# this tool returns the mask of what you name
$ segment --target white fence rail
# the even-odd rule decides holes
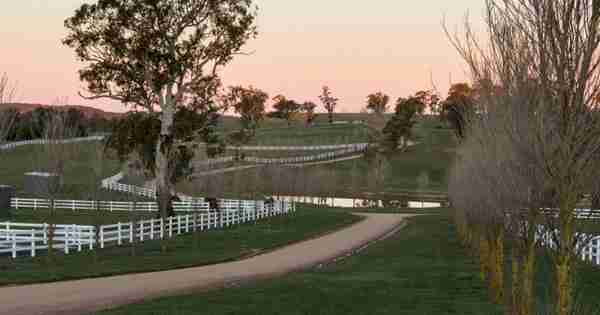
[[[291,213],[296,210],[290,203],[279,201],[268,203],[263,202],[251,204],[241,200],[238,204],[232,205],[228,204],[224,205],[226,211],[212,212],[199,212],[181,216],[171,217],[165,220],[161,219],[146,220],[135,222],[120,223],[100,226],[97,231],[95,226],[81,225],[59,225],[6,222],[0,222],[0,255],[9,255],[14,258],[21,256],[36,256],[41,251],[48,249],[48,241],[51,230],[54,234],[54,243],[53,248],[59,249],[68,254],[72,251],[81,251],[85,249],[104,248],[108,246],[122,245],[126,243],[139,242],[158,239],[169,238],[182,234],[226,227],[234,225],[257,221],[264,218]]]
[[[576,239],[581,241],[576,245],[576,250],[581,260],[600,266],[600,236],[591,235],[584,233],[576,233]],[[556,242],[554,240],[553,235],[558,235],[559,231],[555,230],[554,232],[545,230],[543,227],[539,227],[536,236],[537,240],[541,246],[546,247],[552,250],[557,248]]]
[[[335,151],[326,152],[314,155],[283,158],[265,158],[246,156],[239,159],[233,156],[217,158],[193,163],[196,165],[209,165],[232,162],[237,160],[260,164],[288,164],[309,162],[332,159],[349,154],[360,152],[364,152],[369,146],[368,142],[358,144],[349,144],[333,146],[291,147],[240,147],[244,150],[287,150],[284,148],[313,148],[309,150],[328,150],[338,148],[343,148]]]
[[[354,143],[352,144],[324,145],[308,146],[227,146],[227,150],[253,151],[313,151],[330,150],[347,149],[359,147],[364,147],[369,145],[369,143]]]
[[[92,136],[88,137],[77,138],[63,139],[38,139],[22,141],[14,142],[7,143],[0,145],[0,151],[10,150],[20,146],[45,144],[53,142],[62,144],[69,143],[74,143],[94,141],[99,141],[103,140],[106,136]]]
[[[174,212],[200,212],[219,211],[224,212],[253,211],[267,207],[271,204],[278,209],[294,209],[294,203],[288,201],[274,200],[270,202],[259,200],[239,200],[217,199],[216,206],[211,208],[210,202],[196,200],[172,202]],[[158,205],[156,201],[148,202],[106,201],[82,200],[54,200],[54,208],[56,209],[77,211],[78,210],[97,211],[126,211],[149,212],[158,212]],[[17,209],[50,209],[52,201],[47,199],[21,198],[11,198],[11,208]]]

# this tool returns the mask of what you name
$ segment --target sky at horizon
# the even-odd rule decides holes
[[[338,112],[357,112],[364,108],[367,95],[380,90],[395,99],[421,90],[435,88],[444,96],[450,84],[467,80],[466,68],[444,33],[442,26],[444,19],[451,29],[461,26],[467,13],[475,25],[480,25],[484,0],[457,0],[453,1],[423,0],[418,1],[394,0],[353,1],[343,0],[306,0],[302,1],[256,0],[259,10],[257,23],[259,31],[258,38],[248,43],[245,49],[251,55],[238,57],[221,72],[224,85],[251,85],[266,91],[271,97],[280,94],[301,102],[310,101],[320,104],[318,98],[322,85],[328,85],[339,100]],[[66,33],[63,23],[80,5],[91,0],[19,0],[0,3],[0,37],[3,43],[0,49],[0,73],[5,73],[18,85],[17,102],[52,104],[59,98],[67,98],[70,104],[92,106],[109,111],[125,112],[127,108],[116,102],[105,100],[86,101],[80,98],[78,92],[84,90],[76,71],[81,67],[70,48],[62,46],[60,42]]]

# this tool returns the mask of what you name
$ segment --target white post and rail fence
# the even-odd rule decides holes
[[[191,214],[181,215],[162,219],[155,219],[105,225],[97,227],[88,225],[72,225],[40,223],[41,224],[9,222],[0,222],[0,255],[9,255],[14,258],[21,256],[35,256],[47,250],[50,228],[53,228],[54,242],[53,248],[63,250],[67,255],[72,251],[81,251],[85,249],[104,248],[108,246],[119,246],[127,243],[138,242],[174,237],[178,235],[220,228],[257,221],[269,217],[289,214],[295,211],[294,203],[282,201],[265,202],[261,201],[247,201],[241,200],[234,202],[230,200],[221,204],[218,211],[209,210],[205,208],[198,208],[175,211],[196,211]],[[57,199],[55,205],[64,205],[64,209],[79,210],[96,210],[84,202],[72,201],[60,203]],[[13,205],[38,203],[40,209],[49,206],[49,201],[34,201],[14,198]],[[112,211],[133,211],[127,205]],[[82,205],[82,208],[74,208],[73,205]],[[138,211],[148,211],[142,206]]]

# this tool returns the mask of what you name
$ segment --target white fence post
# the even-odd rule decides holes
[[[70,230],[69,226],[66,226],[63,228],[64,232],[64,250],[65,254],[69,254],[69,228]],[[56,230],[56,227],[55,228]],[[56,235],[56,232],[55,233]]]
[[[103,249],[105,244],[104,243],[104,226],[100,226],[100,248]]]
[[[36,248],[35,235],[35,231],[36,230],[32,229],[31,234],[31,242],[30,247],[31,245],[31,257],[35,257],[36,255]]]
[[[117,226],[118,232],[118,244],[119,246],[122,245],[122,229],[121,224],[119,221]]]
[[[154,220],[151,220],[150,223],[150,239],[153,240],[154,238]]]
[[[161,216],[159,223],[160,221],[160,239],[164,239],[165,225],[164,219]]]
[[[13,232],[12,237],[12,257],[13,259],[17,257],[17,251],[16,240],[16,236]]]
[[[133,234],[134,226],[134,222],[130,222],[129,225],[129,242],[132,243],[133,243],[134,233]]]

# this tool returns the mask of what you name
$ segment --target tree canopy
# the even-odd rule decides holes
[[[251,86],[247,88],[240,86],[234,86],[229,88],[229,92],[225,97],[225,101],[228,107],[233,107],[234,111],[240,115],[240,119],[243,128],[252,131],[256,129],[261,121],[264,119],[265,113],[265,104],[269,97],[267,93],[259,89],[254,88]]]
[[[335,111],[335,109],[339,100],[338,98],[333,97],[332,93],[329,87],[327,86],[323,86],[322,91],[322,93],[319,97],[319,98],[323,104],[324,107],[328,113],[328,115],[329,123],[333,123],[333,114]]]
[[[389,96],[381,92],[376,92],[378,93],[374,93],[367,96],[367,104],[366,108],[372,112],[378,114],[382,114],[386,112],[387,108],[390,98]]]
[[[88,99],[110,98],[135,107],[141,107],[150,112],[160,110],[160,133],[156,146],[156,162],[155,167],[156,183],[161,214],[165,217],[171,201],[170,166],[178,154],[172,149],[174,116],[178,108],[184,107],[205,112],[211,111],[216,104],[213,99],[220,84],[217,71],[230,62],[234,56],[242,53],[242,46],[257,34],[255,24],[256,10],[251,0],[99,0],[95,3],[82,5],[64,22],[68,32],[62,43],[74,49],[77,57],[85,65],[79,72],[80,79],[87,84]]]

